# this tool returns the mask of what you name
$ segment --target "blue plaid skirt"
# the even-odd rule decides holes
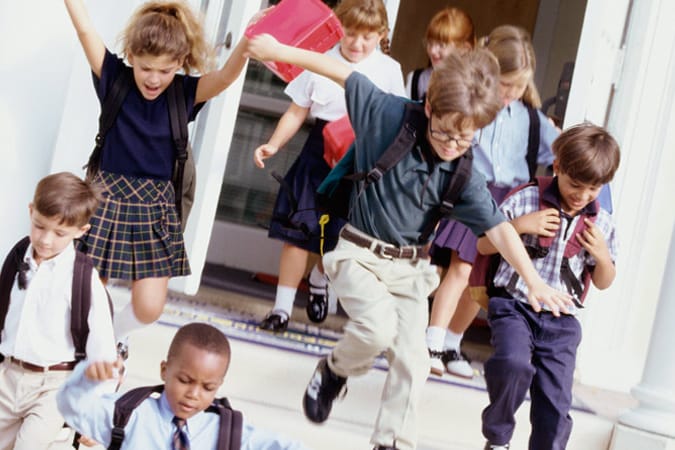
[[[93,260],[96,267],[102,277],[108,279],[135,280],[152,277],[171,277],[189,275],[190,269],[185,250],[181,226],[175,207],[173,186],[169,181],[141,178],[105,172],[99,172],[93,181],[102,188],[103,199],[91,222],[91,228],[82,238],[81,247]]]

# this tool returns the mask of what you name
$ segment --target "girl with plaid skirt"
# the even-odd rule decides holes
[[[124,71],[132,72],[134,84],[125,98],[112,127],[107,133],[102,149],[100,168],[94,180],[103,187],[104,199],[91,222],[91,230],[83,238],[83,246],[91,257],[103,279],[131,279],[131,303],[115,314],[115,333],[119,342],[124,343],[130,332],[158,319],[163,310],[168,291],[168,278],[190,274],[181,228],[174,201],[174,191],[171,181],[175,160],[175,147],[170,128],[166,88],[179,76],[184,88],[188,119],[192,122],[206,101],[220,93],[236,80],[245,65],[245,38],[239,43],[227,61],[220,69],[208,71],[213,50],[207,44],[201,22],[184,1],[152,1],[142,4],[131,18],[121,37],[123,47],[122,58],[110,52],[93,26],[82,0],[65,0],[65,4],[92,71],[96,93],[102,104],[116,78]]]

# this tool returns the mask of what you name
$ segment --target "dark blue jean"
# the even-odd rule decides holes
[[[581,327],[576,317],[565,315],[557,317],[548,312],[535,313],[528,304],[511,299],[496,297],[489,301],[488,319],[491,329],[494,352],[485,364],[485,375],[490,402],[482,414],[482,428],[484,436],[493,444],[503,445],[510,441],[515,427],[515,413],[525,399],[529,389],[531,401],[530,418],[532,429],[529,445],[529,450],[565,450],[572,426],[572,420],[569,414],[572,402],[572,390],[576,353],[581,337]]]

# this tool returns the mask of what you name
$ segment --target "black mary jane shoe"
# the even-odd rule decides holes
[[[284,331],[288,328],[289,316],[283,311],[277,311],[272,311],[260,322],[259,327],[264,330],[276,332]]]

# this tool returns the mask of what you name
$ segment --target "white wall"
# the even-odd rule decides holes
[[[0,1],[0,106],[0,203],[3,211],[0,223],[0,254],[4,255],[18,238],[28,233],[28,214],[27,205],[31,199],[34,187],[38,180],[49,172],[53,146],[60,124],[67,81],[76,49],[73,32],[62,1],[50,0],[33,0],[29,1]]]

